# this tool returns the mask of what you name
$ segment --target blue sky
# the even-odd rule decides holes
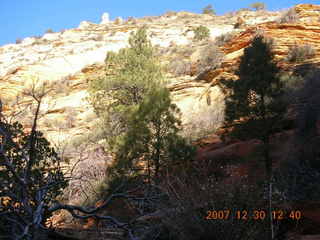
[[[81,21],[85,20],[97,23],[99,23],[102,13],[108,12],[112,20],[118,16],[125,18],[131,16],[136,17],[160,15],[170,10],[175,11],[181,11],[183,10],[198,13],[200,13],[202,8],[208,4],[212,4],[218,15],[219,15],[242,8],[247,7],[252,3],[257,1],[251,0],[226,0],[222,1],[206,0],[162,0],[158,1],[142,0],[118,0],[116,1],[110,0],[19,0],[0,0],[0,8],[1,12],[0,17],[0,45],[10,43],[14,43],[17,38],[23,38],[36,35],[43,35],[46,30],[50,28],[55,31],[77,27]],[[319,0],[300,1],[292,0],[265,0],[264,2],[269,10],[274,10],[287,8],[300,3],[305,3],[320,4]]]

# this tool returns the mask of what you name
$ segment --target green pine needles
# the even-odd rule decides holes
[[[168,169],[171,163],[177,161],[182,161],[192,156],[193,148],[189,146],[178,134],[181,129],[181,124],[179,118],[179,111],[175,105],[171,103],[170,94],[164,85],[165,82],[160,65],[154,56],[154,50],[150,42],[147,38],[146,28],[140,28],[136,33],[132,33],[129,39],[129,47],[121,50],[117,53],[109,53],[106,59],[107,73],[104,78],[94,80],[90,86],[90,99],[93,106],[102,123],[100,128],[103,128],[103,138],[106,139],[108,151],[112,151],[116,160],[111,168],[109,168],[109,174],[115,179],[118,177],[134,177],[142,173],[148,175],[149,180],[158,178],[161,170]],[[177,149],[178,145],[186,151],[180,153]]]

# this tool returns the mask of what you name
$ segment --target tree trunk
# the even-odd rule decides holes
[[[268,183],[268,203],[269,219],[270,229],[269,236],[271,240],[274,239],[274,229],[272,215],[272,162],[270,156],[270,149],[269,136],[267,136],[263,139],[264,145],[264,157],[266,169],[266,175]]]

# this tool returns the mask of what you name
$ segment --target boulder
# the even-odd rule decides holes
[[[99,24],[109,24],[110,23],[109,14],[110,13],[103,13],[103,14],[101,18],[101,23]]]

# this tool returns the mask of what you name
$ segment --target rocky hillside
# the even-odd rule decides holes
[[[197,61],[200,57],[203,44],[194,42],[194,33],[193,28],[202,25],[210,29],[210,38],[207,42],[213,42],[230,32],[231,39],[223,41],[218,46],[224,55],[221,65],[216,69],[197,76],[192,71],[176,76],[168,73],[168,83],[174,100],[181,110],[183,123],[190,126],[207,124],[213,128],[219,125],[223,118],[223,96],[217,84],[221,77],[234,77],[233,73],[244,48],[248,46],[254,36],[258,33],[263,33],[274,40],[274,50],[279,63],[283,69],[291,69],[298,64],[285,61],[289,50],[294,46],[307,44],[312,45],[315,52],[314,56],[299,64],[320,64],[320,40],[319,36],[320,28],[320,5],[302,4],[293,7],[290,11],[277,12],[259,11],[240,11],[220,16],[182,12],[168,12],[161,16],[136,19],[132,18],[125,20],[118,18],[114,21],[109,21],[108,14],[103,14],[101,24],[92,23],[85,21],[81,22],[78,28],[68,29],[62,32],[44,34],[42,37],[31,37],[23,39],[21,43],[4,45],[0,49],[0,93],[6,107],[5,114],[23,112],[17,118],[31,127],[32,114],[31,99],[23,96],[23,90],[29,88],[35,82],[39,84],[46,82],[51,89],[42,106],[42,117],[39,122],[39,128],[44,131],[49,139],[57,143],[78,136],[84,135],[94,125],[96,117],[91,107],[86,100],[88,83],[91,79],[104,75],[104,61],[108,51],[117,51],[126,46],[130,33],[140,27],[146,25],[152,44],[157,47],[159,60],[164,66],[175,57],[182,61],[189,62],[196,68]],[[181,49],[186,51],[181,55],[177,54]]]
[[[40,121],[40,127],[50,139],[56,141],[73,136],[80,135],[93,124],[95,117],[91,108],[85,99],[87,95],[87,85],[90,78],[101,75],[103,71],[103,64],[107,51],[116,51],[126,46],[130,32],[144,25],[148,26],[151,43],[164,52],[169,51],[166,56],[171,54],[170,47],[182,48],[190,45],[193,41],[194,32],[190,29],[196,26],[203,25],[210,29],[210,37],[212,41],[219,35],[233,31],[240,33],[245,32],[246,28],[258,24],[273,21],[280,16],[281,12],[266,12],[243,11],[235,13],[231,13],[223,16],[214,16],[184,12],[169,12],[161,16],[136,19],[131,18],[124,21],[120,17],[113,21],[109,21],[108,14],[104,14],[100,24],[91,23],[86,21],[81,22],[78,28],[68,29],[62,32],[52,33],[47,33],[40,37],[30,37],[23,39],[20,44],[8,44],[0,47],[0,87],[1,97],[5,103],[10,104],[7,110],[16,112],[30,103],[30,99],[21,96],[23,89],[29,87],[34,82],[50,82],[53,90],[46,99],[42,107],[42,112],[44,116]],[[201,97],[204,92],[210,90],[210,82],[194,81],[195,77],[183,76],[179,78],[172,78],[172,89],[174,93],[176,102],[182,110],[185,117],[191,108],[198,112],[206,103],[205,99]],[[222,101],[218,90],[212,86],[210,93],[213,101]],[[27,125],[31,123],[31,116],[30,111],[21,118]],[[242,48],[231,45],[221,49],[234,52],[233,48]],[[234,25],[239,21],[244,21],[240,28],[234,30]],[[160,50],[159,59],[165,62],[164,56]],[[20,96],[17,102],[16,96]]]
[[[220,16],[182,12],[168,12],[162,16],[124,19],[118,18],[114,21],[110,21],[107,13],[103,14],[101,23],[97,24],[85,21],[81,22],[78,28],[70,29],[55,33],[47,33],[40,37],[29,37],[16,44],[10,44],[0,47],[0,97],[4,104],[4,114],[14,116],[28,127],[32,125],[33,110],[32,99],[23,93],[34,85],[45,84],[50,91],[45,98],[40,112],[39,129],[43,131],[49,139],[56,144],[71,142],[93,130],[96,123],[96,116],[86,98],[88,85],[92,79],[102,77],[106,71],[104,63],[108,51],[116,51],[127,46],[130,33],[146,25],[151,42],[156,48],[159,61],[165,69],[169,69],[167,75],[168,85],[174,101],[181,110],[183,123],[187,129],[192,129],[191,134],[200,133],[203,127],[212,132],[223,121],[224,97],[218,83],[221,78],[235,78],[234,70],[236,69],[243,51],[257,34],[262,34],[273,40],[273,48],[280,67],[288,72],[293,71],[303,71],[310,66],[320,66],[320,5],[300,4],[287,11],[276,12],[243,10]],[[259,142],[252,140],[245,142],[222,143],[217,135],[211,134],[212,138],[202,139],[201,143],[206,146],[198,148],[197,162],[206,161],[222,156],[233,156],[242,157],[248,154]],[[102,147],[98,151],[94,150],[94,155],[86,149],[79,158],[91,160],[77,165],[77,176],[86,176],[102,180],[105,174],[103,166],[105,157]],[[288,151],[287,140],[293,137],[292,129],[273,136],[272,143],[275,147],[270,157],[279,162],[284,151]],[[215,58],[219,62],[213,70],[199,72],[202,55],[210,44],[215,46],[222,54]],[[312,54],[302,61],[289,61],[290,52],[296,46],[304,46],[312,50]],[[230,169],[233,180],[242,175],[261,174],[250,166],[242,165],[237,168]],[[194,40],[194,27],[205,26],[210,30],[210,36],[208,40],[198,42]],[[76,202],[80,188],[77,181],[72,181],[66,194],[68,200]],[[309,218],[319,223],[319,214],[315,218],[309,213]]]

